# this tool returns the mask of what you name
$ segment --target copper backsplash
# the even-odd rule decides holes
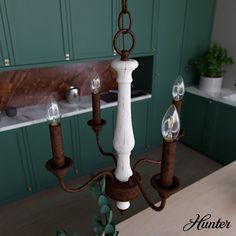
[[[0,110],[3,110],[7,107],[19,107],[33,105],[46,102],[49,96],[53,95],[57,99],[64,99],[68,87],[72,85],[79,87],[82,95],[90,95],[90,83],[88,76],[92,69],[95,68],[100,77],[102,86],[101,90],[105,91],[116,88],[116,72],[111,67],[111,61],[101,61],[103,62],[86,63],[66,65],[47,68],[38,68],[22,70],[0,72]]]

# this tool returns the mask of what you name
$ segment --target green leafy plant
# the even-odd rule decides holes
[[[119,233],[116,229],[115,225],[113,221],[113,214],[112,209],[109,203],[109,201],[105,194],[105,190],[106,184],[105,177],[100,180],[96,182],[92,185],[90,189],[96,199],[98,203],[99,209],[99,214],[94,218],[93,225],[93,229],[96,235],[99,236],[103,235],[110,236],[117,236]]]
[[[104,177],[99,180],[95,182],[90,186],[90,190],[93,195],[97,201],[99,208],[99,214],[94,218],[93,223],[93,229],[95,233],[96,236],[103,236],[101,235],[110,236],[116,236],[120,233],[116,230],[116,227],[113,221],[113,214],[112,209],[109,203],[109,201],[105,194],[106,183],[105,178],[106,177]],[[57,230],[55,236],[79,236],[77,235],[79,234],[75,233],[70,234],[65,231],[63,231]]]
[[[201,76],[212,77],[222,77],[222,76],[225,71],[223,70],[223,66],[226,65],[233,64],[234,62],[232,58],[233,57],[228,56],[228,53],[226,48],[222,48],[219,44],[215,43],[213,43],[209,49],[203,54],[195,59],[194,62],[198,71]]]

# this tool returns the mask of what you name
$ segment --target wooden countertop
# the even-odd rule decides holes
[[[236,161],[235,161],[195,183],[185,188],[169,198],[165,209],[161,212],[155,212],[149,208],[124,221],[117,225],[117,229],[121,232],[119,235],[124,236],[187,236],[236,236]],[[196,223],[192,228],[187,231],[183,231],[183,226],[187,229],[194,224],[189,221],[195,222],[199,214],[200,216],[199,220],[204,217],[209,218],[204,224],[207,222],[216,222],[210,224],[210,228],[203,228],[203,223]],[[196,228],[199,224],[199,229]]]

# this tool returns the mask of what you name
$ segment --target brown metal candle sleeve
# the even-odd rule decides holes
[[[164,140],[163,143],[162,157],[161,168],[160,179],[160,183],[163,188],[171,188],[172,186],[174,173],[175,167],[176,151],[177,143],[176,141],[170,142],[168,142]]]
[[[93,116],[93,122],[95,125],[99,125],[101,122],[101,118],[100,103],[100,94],[99,92],[97,93],[92,93],[92,100]]]
[[[177,101],[173,100],[172,103],[174,105],[175,105],[177,111],[180,118],[181,113],[182,101],[182,100]]]
[[[57,168],[63,167],[65,164],[64,151],[62,134],[61,125],[59,124],[57,125],[49,125],[50,130],[51,146],[53,155],[53,159],[54,163]]]

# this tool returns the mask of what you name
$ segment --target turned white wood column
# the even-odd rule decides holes
[[[134,147],[135,143],[132,124],[131,109],[131,92],[132,72],[138,67],[138,63],[136,60],[132,60],[124,61],[116,60],[112,62],[112,67],[117,71],[118,77],[117,75],[118,91],[118,103],[116,124],[113,142],[113,146],[117,153],[117,166],[115,172],[115,176],[119,181],[123,182],[127,182],[132,174],[132,170],[130,164],[130,156],[131,152]],[[117,207],[122,210],[125,210],[129,208],[130,204],[129,202],[117,202]]]

